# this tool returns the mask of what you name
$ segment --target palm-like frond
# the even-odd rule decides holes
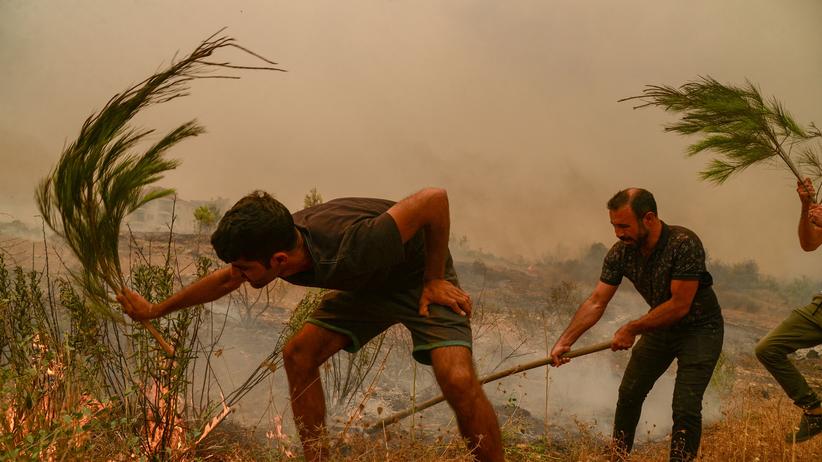
[[[214,70],[220,68],[282,70],[274,67],[235,66],[225,62],[206,61],[218,49],[233,47],[271,64],[275,64],[234,43],[233,39],[215,34],[203,41],[190,55],[111,98],[100,111],[90,116],[84,123],[77,138],[63,152],[55,168],[39,185],[36,191],[36,201],[44,220],[54,232],[64,238],[80,262],[82,269],[72,274],[97,313],[108,318],[119,320],[123,317],[111,309],[110,290],[118,290],[125,285],[120,264],[118,241],[122,220],[147,202],[175,193],[172,189],[152,189],[147,188],[179,165],[179,161],[163,157],[168,150],[182,140],[203,133],[204,129],[193,120],[185,123],[168,133],[141,153],[136,153],[137,146],[155,131],[130,128],[128,124],[139,111],[148,106],[165,102],[187,95],[190,81],[200,78],[238,78],[233,76],[209,75]]]
[[[696,134],[705,135],[702,139],[689,146],[687,154],[692,156],[708,150],[718,154],[700,174],[703,179],[720,184],[732,176],[755,164],[781,159],[798,179],[808,175],[816,184],[822,180],[822,170],[816,153],[811,149],[803,150],[798,165],[791,156],[791,149],[786,150],[785,146],[791,147],[822,135],[812,122],[807,128],[802,128],[776,99],[764,100],[758,88],[749,81],[743,86],[723,85],[709,76],[676,88],[662,85],[648,85],[641,95],[625,98],[619,101],[636,100],[643,101],[637,108],[652,106],[660,107],[667,111],[682,114],[680,119],[666,126],[665,130],[685,135]]]

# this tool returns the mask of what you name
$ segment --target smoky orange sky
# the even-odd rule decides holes
[[[242,80],[209,80],[194,82],[191,96],[146,111],[135,121],[139,126],[164,130],[196,117],[208,133],[182,143],[169,152],[183,164],[162,181],[187,199],[227,198],[233,201],[255,188],[268,190],[292,209],[300,208],[304,193],[316,186],[324,197],[371,196],[398,199],[422,187],[436,184],[450,190],[453,234],[466,235],[472,247],[529,260],[549,254],[572,255],[592,242],[614,242],[604,203],[614,192],[628,186],[646,187],[656,195],[662,220],[696,230],[712,258],[732,263],[755,258],[765,273],[818,276],[822,256],[801,251],[795,238],[799,207],[793,177],[781,166],[752,168],[719,188],[697,178],[709,157],[684,158],[688,139],[661,131],[669,116],[656,109],[635,110],[617,99],[638,94],[646,84],[678,85],[706,74],[726,83],[756,82],[765,94],[778,97],[800,123],[822,122],[822,1],[652,1],[256,1],[72,1],[0,0],[0,222],[13,217],[34,223],[33,189],[56,161],[63,146],[76,136],[84,119],[116,93],[144,78],[222,27],[241,44],[280,63],[288,73],[241,72]],[[241,54],[228,52],[220,57],[240,64],[253,62]]]

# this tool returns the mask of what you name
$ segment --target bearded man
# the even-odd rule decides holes
[[[670,457],[671,461],[686,461],[695,459],[700,444],[702,399],[722,349],[724,326],[719,304],[712,288],[712,277],[706,269],[704,249],[697,235],[687,228],[666,224],[658,218],[656,202],[652,194],[645,189],[629,188],[616,193],[607,203],[611,223],[618,240],[606,255],[599,281],[593,292],[581,305],[550,352],[556,367],[570,360],[562,357],[580,336],[599,321],[623,278],[628,278],[651,308],[647,314],[620,327],[614,335],[611,347],[614,351],[634,347],[620,386],[614,421],[613,440],[619,458],[626,457],[632,447],[644,400],[656,381],[676,359],[678,364],[672,405],[673,417]],[[633,346],[637,335],[642,337]]]

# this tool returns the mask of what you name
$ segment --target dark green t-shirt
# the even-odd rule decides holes
[[[644,299],[652,309],[671,299],[671,280],[695,280],[700,282],[688,314],[673,326],[685,326],[709,319],[720,314],[720,308],[712,286],[713,280],[705,265],[705,253],[701,242],[696,234],[684,227],[662,223],[662,231],[655,247],[648,257],[643,256],[638,247],[628,245],[620,241],[614,244],[604,259],[600,281],[615,286],[620,284],[623,276],[629,279]]]
[[[362,290],[392,290],[422,286],[425,261],[425,241],[423,232],[419,231],[403,245],[395,220],[386,211],[395,203],[389,200],[366,198],[339,198],[292,214],[295,225],[304,238],[313,262],[313,269],[284,278],[289,282],[299,285],[349,291]],[[446,273],[453,273],[453,267],[449,255]]]

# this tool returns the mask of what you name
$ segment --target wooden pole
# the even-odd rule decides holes
[[[383,419],[370,426],[366,431],[371,434],[381,431],[384,427],[395,423],[413,414],[428,408],[445,400],[444,396],[440,395],[405,410]],[[554,363],[551,357],[546,357],[541,359],[521,364],[505,370],[484,377],[479,380],[482,385],[514,374]],[[564,358],[573,358],[587,355],[607,349],[611,348],[611,341],[606,341],[568,352],[563,355]]]

